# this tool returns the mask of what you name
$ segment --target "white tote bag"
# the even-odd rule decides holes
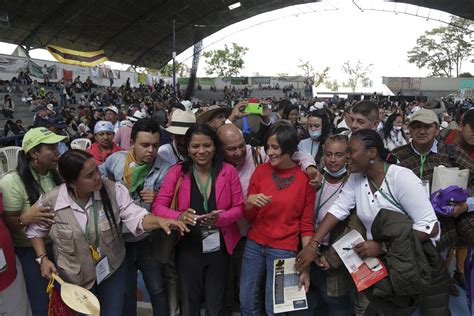
[[[432,188],[431,192],[433,193],[439,190],[439,189],[443,189],[449,186],[454,185],[458,186],[464,189],[467,189],[467,187],[469,176],[469,170],[467,169],[460,170],[458,167],[452,168],[448,168],[444,166],[439,166],[434,168],[434,171],[432,183]]]

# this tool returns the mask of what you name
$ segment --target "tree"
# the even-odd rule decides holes
[[[169,63],[163,66],[158,70],[151,68],[146,68],[148,71],[148,69],[152,69],[156,72],[155,73],[159,71],[162,76],[165,77],[172,77],[173,75],[173,66],[172,62]],[[184,76],[183,75],[185,71],[185,67],[184,63],[181,63],[176,61],[176,74],[182,76]]]
[[[308,61],[304,61],[300,58],[300,63],[298,66],[303,72],[305,77],[308,79],[310,85],[315,85],[313,86],[317,87],[322,83],[326,81],[329,77],[328,73],[330,69],[331,68],[327,67],[324,70],[320,71],[316,71],[312,64]]]
[[[332,91],[338,91],[339,87],[339,85],[338,81],[334,79],[335,80],[332,80],[328,79],[325,83],[326,87],[330,89]]]
[[[277,73],[276,76],[279,77],[286,77],[290,74],[286,73]]]
[[[225,44],[224,49],[220,49],[208,51],[204,52],[203,55],[206,59],[208,66],[206,68],[206,72],[209,76],[215,74],[220,77],[228,77],[237,76],[243,68],[244,64],[243,56],[245,55],[248,50],[248,48],[239,45],[235,43],[232,43],[232,47],[230,48]]]
[[[430,76],[445,77],[459,76],[461,72],[462,64],[465,60],[472,56],[473,42],[474,21],[469,20],[454,16],[452,16],[449,25],[438,27],[426,32],[417,39],[417,44],[412,50],[408,51],[408,61],[415,64],[419,68],[427,68],[431,71]]]
[[[459,74],[459,77],[462,78],[472,78],[473,76],[470,72],[467,72]]]
[[[365,66],[359,59],[355,65],[352,65],[349,60],[343,64],[342,69],[346,74],[348,76],[348,80],[344,84],[344,86],[350,87],[353,93],[360,82],[368,78],[368,76],[371,72],[372,64]]]

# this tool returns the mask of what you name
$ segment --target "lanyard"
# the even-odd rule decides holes
[[[197,180],[197,182],[203,198],[203,207],[205,212],[208,213],[209,210],[208,205],[207,191],[210,183],[212,171],[212,166],[208,174],[207,180],[205,185],[203,185],[200,177],[194,168],[193,171],[194,175]]]
[[[399,202],[397,202],[392,193],[389,185],[388,181],[386,181],[386,175],[388,168],[388,164],[384,163],[384,181],[386,182],[387,186],[388,191],[390,195],[390,197],[389,197],[383,192],[380,189],[376,184],[374,180],[369,178],[369,180],[373,187],[391,204],[399,209],[407,215],[408,215]]]
[[[324,188],[326,181],[323,181],[322,184],[318,198],[318,200],[316,208],[316,215],[318,214],[320,209],[337,193],[338,193],[347,180],[345,179],[344,179],[337,189],[325,200],[321,203],[322,196],[324,191]]]
[[[100,146],[99,147],[99,151],[101,158],[102,163],[104,163],[104,158],[102,154],[102,150]],[[113,149],[110,149],[109,154],[109,155],[111,154]]]
[[[420,178],[424,177],[423,176],[424,169],[424,165],[426,161],[427,157],[427,155],[420,155]]]
[[[97,211],[95,207],[94,196],[92,196],[92,220],[94,223],[94,234],[95,232],[94,244],[92,245],[90,236],[89,235],[89,222],[90,216],[87,216],[86,229],[86,240],[89,245],[89,247],[93,246],[96,250],[99,246],[99,224],[97,218]],[[83,210],[87,213],[86,209],[80,205]]]

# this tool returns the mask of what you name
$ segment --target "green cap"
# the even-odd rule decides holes
[[[55,144],[60,142],[66,139],[68,137],[58,135],[50,131],[44,127],[39,127],[31,129],[24,135],[22,143],[22,149],[25,153],[29,152],[33,148],[40,144]]]

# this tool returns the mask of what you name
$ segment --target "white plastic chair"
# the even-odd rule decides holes
[[[84,138],[77,138],[79,139],[74,139],[71,143],[71,149],[78,149],[85,150],[92,145],[90,139]]]
[[[0,154],[4,155],[6,159],[6,172],[16,169],[16,168],[18,164],[18,153],[21,149],[21,147],[15,146],[10,146],[6,147],[0,148]]]

